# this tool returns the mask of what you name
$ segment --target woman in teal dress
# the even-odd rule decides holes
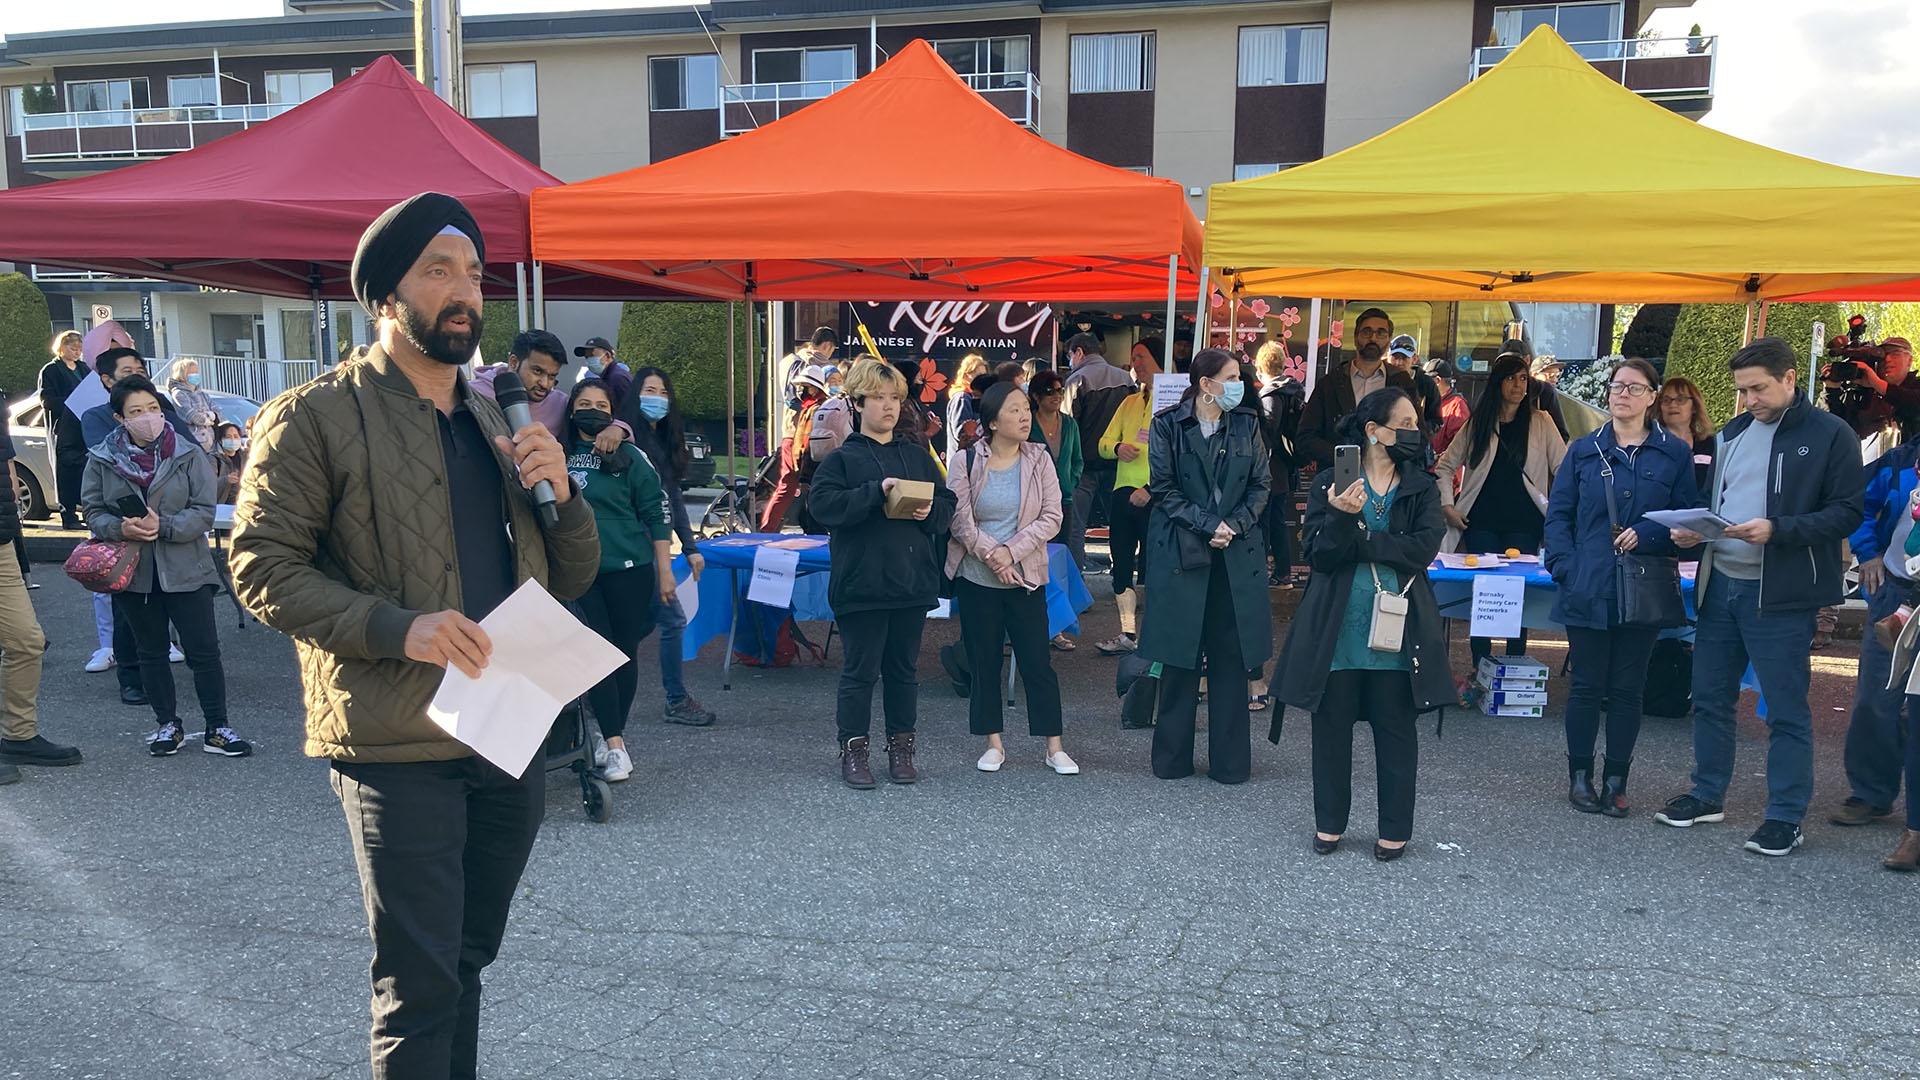
[[[1336,851],[1347,827],[1351,801],[1353,726],[1364,721],[1373,727],[1378,774],[1379,833],[1373,854],[1383,862],[1401,857],[1411,836],[1417,771],[1416,714],[1454,700],[1441,621],[1425,573],[1446,534],[1437,484],[1424,469],[1427,449],[1415,407],[1403,390],[1388,388],[1370,393],[1340,425],[1339,443],[1362,446],[1362,479],[1335,493],[1331,470],[1323,470],[1310,492],[1305,524],[1306,546],[1313,573],[1278,663],[1278,697],[1312,714],[1312,764],[1316,826],[1313,850],[1324,855]],[[1408,607],[1399,648],[1385,651],[1370,646],[1376,594],[1404,596]],[[1269,738],[1278,742],[1279,715]]]

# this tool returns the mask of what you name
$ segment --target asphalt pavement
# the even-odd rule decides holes
[[[1814,816],[1799,854],[1772,861],[1739,850],[1763,803],[1764,729],[1745,721],[1728,824],[1673,831],[1651,821],[1651,809],[1686,786],[1691,741],[1684,721],[1649,719],[1632,780],[1633,817],[1621,821],[1577,815],[1566,804],[1558,701],[1545,720],[1513,721],[1451,713],[1442,739],[1423,721],[1420,793],[1412,852],[1394,865],[1373,862],[1370,738],[1357,737],[1355,824],[1339,855],[1314,857],[1305,717],[1291,714],[1277,747],[1256,738],[1254,780],[1240,787],[1150,777],[1147,732],[1119,730],[1110,662],[1090,648],[1115,627],[1104,578],[1077,653],[1059,657],[1077,778],[1045,770],[1040,740],[1013,734],[1005,772],[977,774],[964,706],[943,684],[932,650],[956,631],[936,623],[923,656],[922,783],[859,793],[837,783],[831,715],[835,670],[737,671],[734,691],[720,692],[718,647],[687,669],[691,686],[722,718],[708,731],[662,725],[651,652],[631,736],[639,763],[604,826],[585,820],[572,782],[557,776],[500,961],[488,972],[482,1074],[493,1077],[1137,1078],[1539,1076],[1706,1077],[1911,1075],[1920,1066],[1919,881],[1880,870],[1898,823],[1843,831]],[[369,943],[342,818],[319,763],[300,757],[300,700],[290,644],[259,626],[221,625],[236,726],[259,747],[252,759],[146,756],[147,711],[118,705],[112,677],[80,672],[93,638],[85,593],[46,566],[34,599],[51,638],[41,700],[45,733],[83,746],[88,760],[0,790],[0,1077],[180,1080],[365,1076]],[[1816,655],[1817,810],[1844,795],[1840,758],[1854,663],[1846,646]],[[174,667],[190,731],[198,721],[186,668]],[[1564,646],[1543,641],[1534,652],[1557,666]]]

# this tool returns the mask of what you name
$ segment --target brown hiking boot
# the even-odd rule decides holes
[[[1909,829],[1904,832],[1902,840],[1894,853],[1883,861],[1883,866],[1890,870],[1909,873],[1920,870],[1920,830]]]
[[[848,739],[841,746],[840,760],[842,780],[851,788],[862,790],[873,789],[876,785],[869,761],[869,737],[862,736]]]
[[[1899,637],[1911,615],[1911,609],[1903,604],[1898,610],[1873,623],[1873,630],[1880,645],[1889,652],[1895,651]]]
[[[1856,797],[1848,797],[1829,818],[1831,824],[1848,827],[1869,825],[1887,816],[1890,812],[1889,808],[1875,807]]]
[[[918,780],[918,775],[913,762],[915,739],[915,733],[908,732],[888,735],[887,750],[889,761],[889,779],[896,784],[911,784]]]

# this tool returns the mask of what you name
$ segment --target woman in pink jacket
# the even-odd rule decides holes
[[[1045,763],[1060,775],[1077,774],[1080,768],[1062,748],[1062,709],[1058,678],[1051,665],[1045,587],[1048,580],[1047,542],[1058,532],[1062,518],[1062,499],[1056,469],[1044,443],[1028,442],[1033,416],[1026,395],[1010,383],[996,383],[984,393],[977,407],[983,438],[972,449],[954,454],[948,482],[957,499],[945,572],[953,581],[955,607],[976,690],[969,697],[971,732],[988,740],[976,768],[997,773],[1008,759],[1002,743],[1002,705],[996,689],[1002,669],[1002,643],[1009,640],[1026,689],[1030,734],[1047,739]]]

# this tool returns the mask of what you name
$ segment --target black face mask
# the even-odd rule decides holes
[[[589,439],[595,438],[612,423],[612,416],[604,410],[588,408],[571,413],[571,421],[576,431]]]
[[[1424,464],[1427,456],[1428,446],[1426,435],[1418,429],[1399,429],[1396,434],[1396,441],[1385,446],[1390,460],[1399,465],[1403,465],[1415,463]]]

